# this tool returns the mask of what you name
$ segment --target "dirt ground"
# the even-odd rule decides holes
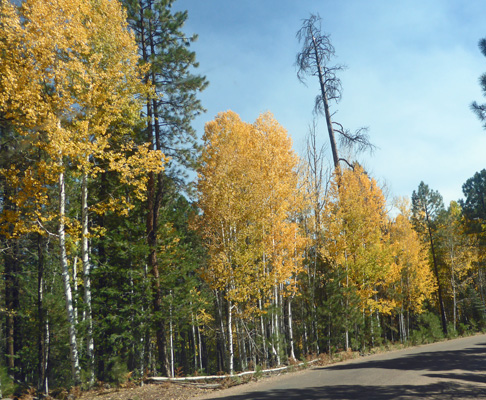
[[[161,384],[146,384],[129,388],[103,389],[95,390],[83,393],[79,399],[84,400],[182,400],[191,399],[197,396],[209,393],[213,391],[213,389],[203,389],[179,384],[167,383]]]
[[[85,400],[184,400],[208,396],[216,390],[220,390],[234,385],[231,380],[226,380],[217,388],[204,388],[199,385],[164,382],[160,384],[147,383],[142,386],[133,384],[132,386],[121,388],[101,388],[87,392],[78,393],[74,393],[74,396],[67,396],[66,400],[76,399]],[[321,360],[313,366],[338,362],[349,358],[353,358],[359,356],[355,353],[343,353],[330,360],[325,356],[321,354]],[[265,379],[278,379],[278,376],[284,375],[290,373],[298,373],[297,370],[294,372],[282,372],[259,376],[258,380]],[[251,382],[255,382],[256,378],[248,378],[240,381],[242,389],[245,384],[241,381]],[[299,371],[303,368],[298,368]]]

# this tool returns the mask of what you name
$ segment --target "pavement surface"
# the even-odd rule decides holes
[[[197,398],[202,399],[246,400],[307,399],[311,400],[350,399],[390,400],[431,399],[441,400],[458,399],[486,399],[486,334],[463,338],[376,355],[364,357],[325,367],[318,367],[216,392]]]

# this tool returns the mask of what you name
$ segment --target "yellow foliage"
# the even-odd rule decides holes
[[[51,220],[42,207],[50,200],[46,197],[46,186],[56,182],[60,174],[67,170],[67,164],[76,168],[80,174],[94,178],[108,168],[117,173],[121,183],[130,187],[136,198],[144,199],[148,171],[161,171],[166,160],[162,153],[151,150],[148,144],[138,145],[130,138],[133,127],[139,121],[144,100],[153,94],[153,89],[143,83],[143,76],[149,66],[141,67],[134,35],[128,28],[124,9],[118,0],[24,0],[18,8],[10,1],[0,1],[0,52],[2,59],[0,66],[0,107],[6,119],[38,149],[43,150],[43,157],[28,170],[21,172],[11,168],[0,172],[15,191],[14,202],[22,216],[3,215],[2,219],[8,222],[9,230],[15,219],[18,232],[43,231],[42,219]],[[92,208],[94,212],[114,211],[126,215],[132,206],[127,199],[111,199]]]
[[[413,228],[409,218],[410,212],[409,207],[403,207],[400,214],[395,218],[390,227],[391,244],[394,257],[394,272],[392,280],[395,282],[395,289],[397,300],[397,307],[403,307],[403,309],[420,313],[422,310],[423,301],[431,296],[436,289],[435,279],[429,267],[427,259],[427,254],[421,244],[421,241],[417,233]]]
[[[394,306],[390,299],[376,296],[379,290],[386,286],[390,277],[392,261],[388,245],[387,218],[384,196],[376,181],[368,176],[360,166],[356,166],[354,170],[345,170],[335,173],[329,189],[322,217],[324,229],[324,244],[320,253],[334,265],[346,271],[346,280],[343,285],[356,287],[361,300],[362,309],[371,311],[376,310],[386,313]]]
[[[220,114],[205,126],[204,145],[198,177],[199,206],[202,212],[197,225],[206,241],[210,257],[209,266],[202,272],[203,278],[216,290],[226,290],[227,298],[236,303],[244,303],[266,296],[275,285],[293,286],[292,278],[301,270],[302,252],[304,240],[293,218],[298,210],[302,200],[298,190],[298,177],[296,171],[298,159],[291,147],[291,140],[287,133],[269,113],[263,114],[252,124],[243,122],[236,113],[229,111]]]

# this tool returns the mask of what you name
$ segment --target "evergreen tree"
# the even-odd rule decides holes
[[[472,110],[478,117],[484,123],[483,126],[486,130],[486,104],[478,104],[475,100],[471,105]],[[479,83],[484,96],[486,96],[486,73],[481,75],[479,79]],[[478,45],[481,53],[486,57],[486,38],[484,38],[479,41]]]
[[[172,12],[171,7],[174,0],[125,0],[130,26],[134,30],[143,63],[150,63],[150,68],[145,77],[145,81],[154,87],[157,96],[146,100],[146,110],[148,121],[145,137],[153,149],[162,150],[173,159],[165,172],[157,174],[149,173],[149,180],[146,223],[147,240],[149,247],[148,263],[153,285],[153,314],[159,316],[155,323],[159,361],[163,375],[169,375],[169,362],[167,350],[167,332],[166,319],[162,317],[163,298],[167,293],[167,289],[161,286],[159,261],[157,257],[157,248],[160,240],[159,231],[161,222],[159,214],[164,203],[164,197],[170,196],[169,181],[173,180],[183,185],[181,168],[194,168],[198,148],[196,143],[195,132],[191,126],[192,121],[203,109],[196,95],[207,86],[206,78],[192,73],[192,69],[198,66],[195,57],[195,53],[189,50],[190,43],[196,40],[197,36],[187,37],[182,30],[184,23],[187,18],[187,12]]]
[[[437,288],[439,305],[443,332],[447,336],[447,322],[443,298],[443,282],[441,282],[439,271],[439,258],[437,242],[438,220],[439,216],[444,209],[442,197],[438,191],[431,190],[423,181],[419,185],[418,190],[413,192],[412,197],[412,221],[415,229],[422,237],[425,242],[428,243],[432,260],[432,264],[437,283]]]

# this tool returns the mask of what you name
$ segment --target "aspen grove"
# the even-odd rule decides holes
[[[357,153],[333,143],[336,153],[330,163],[316,145],[316,132],[310,133],[306,151],[300,157],[292,148],[291,134],[268,111],[245,123],[235,111],[224,111],[206,123],[200,144],[190,123],[205,110],[197,97],[209,82],[197,73],[196,54],[189,49],[196,37],[187,38],[182,29],[188,13],[172,11],[173,0],[26,0],[19,2],[3,0],[0,9],[0,396],[14,396],[30,389],[42,397],[76,385],[88,390],[101,382],[114,385],[154,376],[209,375],[276,367],[344,351],[364,351],[394,343],[415,344],[486,329],[485,226],[486,169],[477,173],[463,185],[464,199],[444,206],[441,195],[422,182],[409,199],[389,199],[377,180],[358,162]],[[371,147],[367,137],[336,131],[356,143]],[[322,99],[333,99],[322,85]],[[198,173],[192,183],[184,172]]]

